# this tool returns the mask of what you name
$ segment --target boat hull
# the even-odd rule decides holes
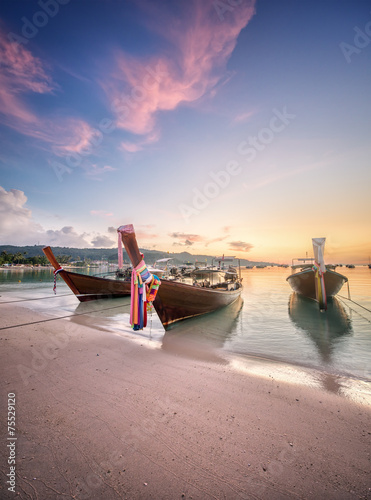
[[[291,287],[295,292],[312,299],[317,300],[316,285],[315,273],[313,269],[310,268],[293,274],[286,278]],[[323,276],[325,285],[326,295],[327,298],[335,296],[339,292],[343,285],[343,284],[349,280],[344,276],[334,271],[327,269]]]
[[[235,301],[241,295],[242,287],[234,290],[221,289],[200,287],[172,281],[162,280],[157,296],[154,302],[155,309],[165,329],[174,323],[189,318],[209,313],[228,305]]]
[[[58,274],[75,294],[79,301],[83,302],[105,298],[118,298],[130,295],[131,291],[131,285],[130,281],[117,280],[97,277],[61,270]]]

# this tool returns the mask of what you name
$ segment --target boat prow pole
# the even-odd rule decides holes
[[[133,267],[135,267],[141,262],[142,258],[141,254],[139,250],[134,229],[132,224],[125,225],[121,226],[116,230],[121,234],[122,241],[126,251],[129,257]]]
[[[61,267],[54,255],[50,246],[47,246],[42,249],[42,250],[45,255],[49,261],[50,263],[54,268],[56,270],[60,269]]]
[[[54,255],[50,246],[45,246],[42,250],[52,266],[54,267],[55,271],[60,271],[61,269],[63,279],[67,285],[75,295],[79,295],[80,293],[68,275],[68,273],[64,271],[58,262]]]
[[[312,238],[312,242],[315,260],[315,284],[316,300],[318,301],[320,310],[327,310],[327,297],[326,293],[324,275],[326,272],[326,267],[324,261],[324,256],[325,238]]]

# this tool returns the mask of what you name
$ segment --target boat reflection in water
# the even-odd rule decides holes
[[[162,341],[162,349],[177,355],[208,361],[214,361],[220,363],[226,363],[225,359],[218,354],[218,350],[222,348],[225,342],[231,335],[236,327],[243,303],[243,299],[239,296],[233,303],[217,310],[206,315],[188,319],[185,321],[176,323],[173,327],[166,331]]]
[[[316,302],[310,299],[296,293],[290,294],[288,310],[290,319],[293,323],[307,334],[316,347],[323,363],[327,369],[330,367],[332,355],[340,338],[349,335],[353,333],[351,321],[345,309],[338,299],[335,296],[328,300],[328,307],[325,313],[320,311]],[[340,377],[332,374],[327,371],[327,373],[323,373],[321,379],[324,388],[330,392],[339,393],[342,387]]]
[[[98,330],[117,333],[142,342],[149,341],[152,347],[157,346],[162,349],[173,354],[201,360],[222,363],[226,363],[225,359],[217,351],[222,348],[225,342],[233,333],[236,327],[239,315],[243,305],[243,300],[240,296],[231,304],[208,314],[177,322],[165,331],[156,313],[153,312],[153,322],[149,317],[149,326],[144,331],[133,332],[129,325],[130,297],[119,299],[107,299],[88,302],[78,304],[70,321],[80,326],[88,326]]]
[[[316,302],[312,300],[295,293],[291,293],[289,301],[289,314],[290,318],[294,324],[307,333],[316,346],[322,359],[326,364],[330,362],[332,353],[335,347],[336,341],[339,337],[352,334],[352,330],[351,321],[346,311],[338,299],[334,297],[328,301],[328,308],[326,314],[320,311]]]
[[[79,325],[88,326],[95,329],[103,331],[113,331],[117,328],[117,324],[121,325],[121,322],[125,321],[128,322],[127,317],[130,312],[130,296],[128,297],[124,297],[112,299],[108,298],[102,299],[98,299],[93,301],[81,302],[75,307],[73,316],[71,316],[70,321]]]

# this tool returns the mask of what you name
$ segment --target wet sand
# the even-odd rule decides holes
[[[0,331],[1,401],[1,498],[48,499],[208,499],[371,499],[371,408],[365,401],[358,403],[325,390],[292,383],[284,383],[273,376],[261,377],[236,371],[230,364],[177,355],[176,350],[153,349],[84,323],[63,319],[32,324]],[[27,308],[2,304],[0,327],[49,319]],[[12,392],[16,396],[16,440],[8,439],[6,400]],[[6,443],[15,443],[15,494],[8,490],[10,448]]]

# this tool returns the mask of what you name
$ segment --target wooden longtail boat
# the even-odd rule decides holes
[[[130,295],[131,291],[131,282],[129,281],[91,276],[73,272],[63,269],[58,262],[49,246],[43,248],[43,251],[51,264],[74,294],[75,294],[79,301],[82,302],[104,298],[117,298]]]
[[[326,310],[327,306],[327,299],[336,295],[340,290],[344,283],[348,281],[347,277],[331,269],[332,266],[325,266],[323,256],[325,238],[312,238],[315,259],[294,259],[297,261],[301,261],[301,263],[292,266],[293,273],[286,278],[291,287],[295,292],[317,301],[321,310]]]
[[[165,329],[175,322],[212,312],[233,302],[240,296],[242,289],[241,281],[227,282],[208,287],[195,286],[165,279],[161,279],[161,284],[153,304],[158,315]],[[137,243],[133,225],[127,225],[121,226],[118,230],[121,234],[122,241],[133,266],[136,267],[142,259]]]

